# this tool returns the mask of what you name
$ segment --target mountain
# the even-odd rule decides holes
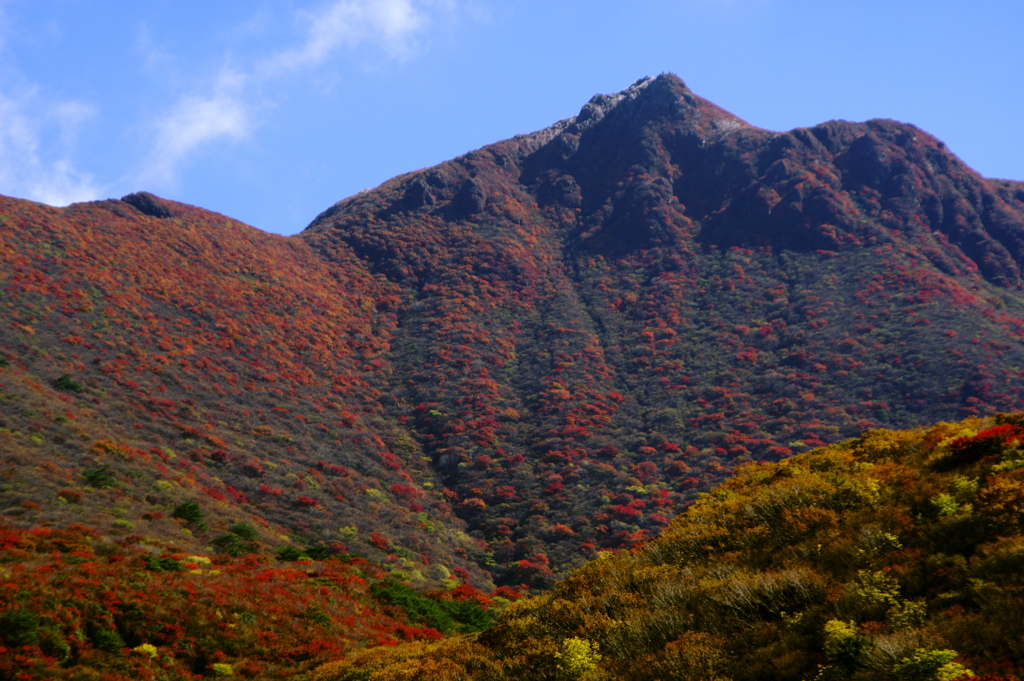
[[[681,506],[743,462],[781,457],[882,426],[894,427],[1023,408],[1024,328],[1020,273],[1024,255],[1024,184],[982,179],[927,133],[894,121],[840,122],[780,134],[758,129],[691,93],[679,79],[665,75],[640,81],[617,95],[595,97],[575,116],[545,130],[489,146],[433,168],[402,176],[337,204],[319,216],[300,237],[327,260],[355,257],[387,281],[399,303],[389,362],[396,407],[431,460],[456,511],[489,546],[501,580],[546,585],[546,560],[560,566],[655,534]]]
[[[16,380],[5,380],[7,445],[13,482],[2,505],[24,522],[58,522],[67,509],[52,506],[61,488],[85,483],[80,471],[109,465],[117,478],[153,484],[173,472],[174,494],[135,491],[126,515],[164,514],[189,497],[212,504],[227,523],[253,517],[273,522],[300,542],[338,543],[425,578],[430,564],[469,569],[477,582],[543,585],[599,548],[623,547],[655,534],[699,492],[747,461],[779,458],[879,426],[901,426],[1023,408],[1024,316],[1020,268],[1024,258],[1024,184],[982,179],[924,131],[891,121],[835,122],[781,134],[758,129],[696,96],[675,76],[663,75],[593,99],[574,118],[393,180],[335,204],[296,238],[271,237],[219,215],[145,194],[57,209],[7,198],[2,205],[4,324],[0,346]],[[119,458],[98,451],[100,441],[142,453]],[[162,518],[145,532],[177,533]],[[41,509],[18,511],[24,491]],[[63,390],[53,382],[64,376],[82,392]],[[38,459],[49,460],[64,472],[42,471]],[[102,509],[110,492],[89,491]]]
[[[295,238],[270,236],[226,217],[143,193],[60,209],[0,198],[0,512],[16,547],[33,531],[81,534],[137,566],[198,556],[276,561],[357,555],[384,575],[423,588],[546,587],[602,550],[628,548],[657,535],[699,495],[752,461],[776,461],[880,427],[908,427],[1024,409],[1024,292],[1024,183],[980,178],[934,138],[912,126],[890,121],[834,122],[781,134],[756,128],[695,95],[675,76],[663,75],[588,102],[576,117],[395,179],[333,205]]]
[[[774,463],[751,464],[701,498],[657,538],[629,552],[605,553],[542,595],[512,605],[498,626],[477,637],[370,650],[321,666],[311,677],[317,681],[419,679],[610,679],[634,681],[662,679],[798,680],[802,679],[1011,681],[1024,671],[1024,584],[1021,579],[1024,415],[939,424],[910,431],[877,431]]]

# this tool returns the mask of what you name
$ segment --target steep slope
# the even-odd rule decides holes
[[[1024,184],[983,180],[925,132],[893,121],[834,122],[781,134],[756,128],[692,94],[678,78],[643,79],[618,95],[594,97],[576,117],[539,132],[492,145],[447,163],[403,176],[339,203],[318,217],[300,237],[329,260],[356,257],[396,287],[391,413],[405,417],[446,485],[445,494],[476,535],[487,540],[501,580],[542,585],[550,582],[549,564],[570,565],[599,547],[622,547],[656,533],[685,501],[744,462],[778,458],[880,426],[902,426],[1022,408],[1024,316],[1020,269],[1024,258]]]
[[[219,215],[145,195],[56,209],[11,199],[0,199],[0,319],[0,430],[3,465],[0,509],[20,526],[83,523],[100,532],[156,539],[192,553],[243,552],[243,546],[223,534],[232,523],[247,522],[259,528],[259,541],[273,549],[288,543],[334,545],[408,571],[408,578],[449,577],[447,566],[473,569],[480,584],[489,580],[465,555],[475,547],[438,493],[429,491],[432,473],[413,456],[404,467],[392,452],[415,451],[416,446],[378,400],[394,318],[388,310],[388,286],[354,259],[326,264],[301,241],[268,235]],[[198,504],[198,513],[186,513],[182,504]]]
[[[58,209],[7,198],[0,205],[0,392],[4,464],[0,508],[18,528],[81,522],[103,532],[153,538],[192,553],[244,550],[224,534],[234,523],[250,522],[268,551],[289,543],[356,552],[412,581],[435,584],[461,568],[481,587],[499,583],[542,587],[601,548],[622,548],[655,535],[700,492],[749,460],[774,460],[878,426],[903,426],[1022,408],[1024,184],[981,179],[925,132],[892,121],[834,122],[781,134],[756,128],[691,93],[677,77],[664,75],[590,101],[575,117],[352,196],[324,212],[296,239],[269,236],[215,214],[143,194]],[[197,503],[206,520],[184,517],[187,502]]]
[[[1020,570],[1024,554],[1021,496],[1024,491],[1024,414],[1015,414],[898,432],[879,430],[775,463],[751,464],[698,500],[658,538],[629,552],[603,554],[543,595],[512,605],[499,625],[478,637],[368,651],[323,666],[311,677],[317,681],[433,679],[592,679],[640,680],[669,679],[864,679],[937,681],[983,674],[979,679],[1011,681],[1024,670],[1024,587]]]

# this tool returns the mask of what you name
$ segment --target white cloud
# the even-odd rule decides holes
[[[34,91],[29,90],[14,97],[0,93],[0,193],[29,199],[57,206],[61,206],[80,201],[94,200],[100,197],[101,188],[97,186],[92,175],[77,171],[70,158],[79,129],[83,124],[97,115],[95,107],[79,102],[69,101],[48,105],[41,102]],[[56,140],[57,144],[49,144],[49,140]]]
[[[155,140],[146,167],[138,181],[155,183],[162,188],[177,184],[179,168],[193,153],[214,142],[223,139],[238,141],[247,137],[254,127],[250,106],[244,99],[245,77],[226,68],[219,74],[216,84],[205,94],[190,94],[180,97],[170,111],[154,122]]]
[[[323,63],[342,47],[353,48],[362,44],[371,44],[382,48],[393,58],[405,58],[416,50],[418,35],[429,22],[422,4],[409,0],[339,0],[318,12],[301,12],[300,17],[307,26],[306,40],[300,47],[283,51],[271,57],[261,65],[260,71],[268,76],[315,67]]]
[[[266,85],[296,73],[312,71],[326,63],[341,49],[371,46],[382,49],[391,58],[405,58],[416,52],[418,37],[428,24],[427,9],[453,10],[455,0],[337,0],[316,11],[299,11],[296,16],[305,28],[304,40],[299,46],[274,53],[269,57],[259,61],[246,73],[224,68],[211,86],[180,97],[169,110],[150,125],[154,139],[144,170],[135,178],[136,183],[161,188],[173,187],[178,181],[181,167],[195,153],[215,142],[222,140],[240,141],[248,138],[255,128],[256,92]],[[147,61],[152,68],[166,57],[149,42],[148,33],[143,31],[140,46],[148,56]]]

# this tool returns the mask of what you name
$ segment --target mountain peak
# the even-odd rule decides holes
[[[632,101],[641,95],[655,80],[649,77],[644,77],[634,82],[631,86],[617,93],[603,95],[595,94],[581,109],[580,113],[572,120],[576,128],[581,131],[591,127],[602,119],[611,110],[624,101]]]
[[[705,133],[722,132],[750,126],[736,116],[693,94],[682,79],[673,74],[663,73],[656,77],[642,77],[620,92],[604,95],[596,94],[584,105],[576,116],[564,122],[566,131],[577,135],[594,127],[614,111],[621,110],[635,125],[666,119],[678,125],[684,121],[695,127],[700,121],[709,128]]]

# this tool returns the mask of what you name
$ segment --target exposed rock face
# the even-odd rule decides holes
[[[122,197],[121,201],[127,203],[146,215],[159,218],[167,218],[173,216],[167,204],[161,199],[147,192],[138,192]]]

